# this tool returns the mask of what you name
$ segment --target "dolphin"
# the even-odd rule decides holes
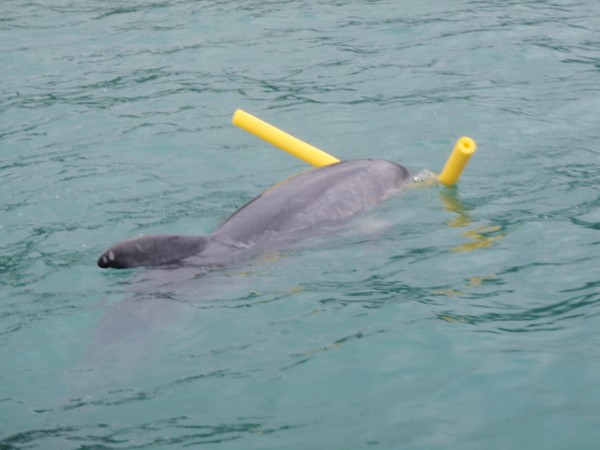
[[[98,266],[102,268],[130,268],[142,266],[193,266],[206,267],[227,265],[267,250],[279,249],[346,222],[371,206],[381,202],[391,195],[402,190],[405,184],[413,179],[408,169],[396,163],[380,159],[350,160],[308,170],[289,178],[265,191],[230,216],[211,234],[205,236],[175,235],[166,234],[142,236],[119,243],[105,251],[98,259]]]

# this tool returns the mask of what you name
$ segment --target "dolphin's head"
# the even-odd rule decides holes
[[[203,249],[207,241],[206,237],[198,236],[156,235],[140,237],[125,241],[114,246],[105,251],[99,258],[97,263],[100,268],[114,268],[119,269],[143,266],[158,266],[174,263],[199,252]]]
[[[149,251],[148,244],[144,242],[145,238],[137,238],[123,242],[112,247],[105,251],[99,258],[97,263],[100,268],[113,268],[117,269],[130,268],[147,265],[151,265],[152,258]]]

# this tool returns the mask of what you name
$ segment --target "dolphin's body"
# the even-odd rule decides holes
[[[212,234],[204,236],[162,235],[144,236],[119,243],[102,254],[98,260],[98,266],[102,268],[128,268],[140,266],[188,265],[205,267],[223,265],[251,256],[260,251],[285,247],[326,228],[337,225],[350,219],[368,207],[378,203],[400,189],[412,177],[406,167],[384,160],[372,159],[346,161],[306,171],[281,182],[252,200],[233,214]]]

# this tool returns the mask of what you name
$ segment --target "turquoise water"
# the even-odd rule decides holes
[[[600,3],[593,1],[286,1],[38,1],[4,0],[0,6],[0,249],[0,449],[163,449],[167,448],[262,449],[483,449],[591,449],[600,446],[600,233]],[[293,251],[267,255],[245,264],[201,276],[183,271],[169,274],[154,270],[101,271],[94,262],[107,246],[140,233],[207,233],[254,195],[307,166],[229,124],[234,109],[243,108],[343,159],[379,157],[403,163],[414,171],[440,169],[457,137],[471,135],[480,145],[457,189],[420,188],[396,196],[328,238]]]

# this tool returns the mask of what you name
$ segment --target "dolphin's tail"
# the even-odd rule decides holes
[[[188,257],[196,255],[202,252],[208,243],[210,238],[205,236],[161,235],[150,235],[136,238],[122,242],[110,248],[102,254],[98,260],[98,266],[102,268],[129,268],[141,266],[161,266],[176,263]]]

